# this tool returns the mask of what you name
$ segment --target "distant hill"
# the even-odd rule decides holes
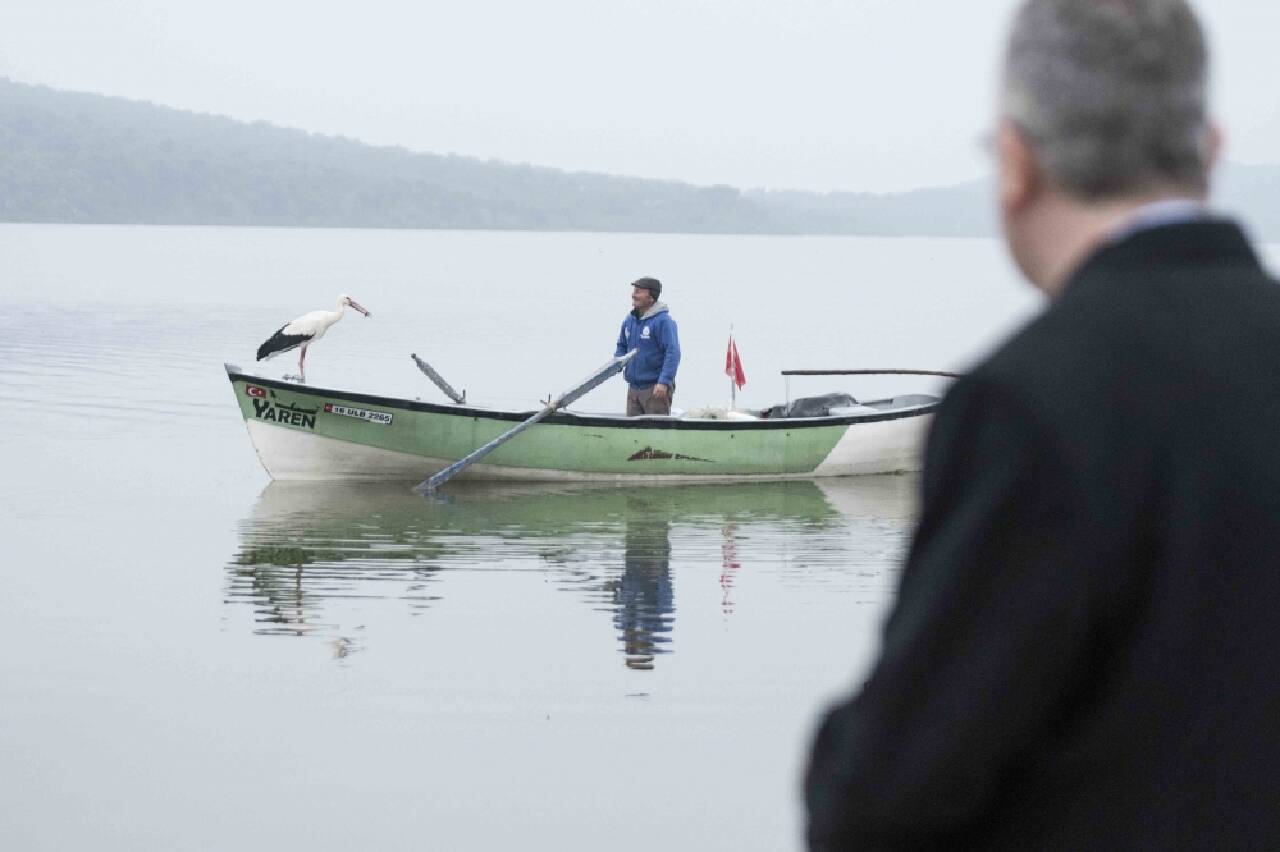
[[[174,109],[113,97],[56,90],[0,79],[0,221],[29,222],[253,225],[727,233],[978,236],[995,233],[986,181],[896,194],[844,193],[750,190],[577,172],[451,155],[422,153]],[[1280,240],[1280,210],[1273,201],[1280,189],[1280,167],[1232,167],[1223,178],[1223,195],[1229,205],[1245,211],[1259,233]]]
[[[1214,197],[1218,208],[1240,215],[1256,237],[1271,242],[1280,242],[1280,167],[1269,165],[1241,165],[1228,163],[1220,170],[1215,188]]]

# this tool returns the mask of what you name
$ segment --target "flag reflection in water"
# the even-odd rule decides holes
[[[721,547],[721,573],[719,579],[722,591],[722,598],[721,605],[723,614],[727,615],[732,613],[734,605],[731,599],[731,594],[736,573],[741,567],[741,563],[738,559],[736,536],[738,524],[726,524],[721,529],[723,540]]]

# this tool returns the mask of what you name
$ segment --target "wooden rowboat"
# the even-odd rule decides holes
[[[912,394],[836,408],[828,416],[715,419],[704,417],[634,417],[557,411],[461,473],[468,480],[718,481],[831,477],[918,470],[923,432],[939,400],[932,395]],[[315,387],[250,375],[229,364],[225,367],[255,450],[269,475],[275,480],[421,481],[528,419],[534,412],[503,411],[462,404],[441,404]],[[924,371],[791,371],[796,375]]]

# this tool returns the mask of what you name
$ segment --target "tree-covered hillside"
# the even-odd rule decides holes
[[[918,229],[892,213],[894,196],[743,192],[728,186],[700,187],[678,182],[618,177],[371,146],[354,141],[98,95],[59,91],[0,79],[0,221],[44,222],[275,225],[741,233],[905,233]],[[987,223],[947,215],[946,232],[982,233]]]
[[[43,222],[261,225],[736,233],[782,233],[963,236],[992,234],[995,228],[984,182],[891,195],[750,190],[576,172],[386,147],[105,96],[56,90],[0,79],[0,222]],[[1280,169],[1232,170],[1223,182],[1229,198],[1251,213],[1260,232],[1280,236],[1280,215],[1271,201],[1280,185]]]

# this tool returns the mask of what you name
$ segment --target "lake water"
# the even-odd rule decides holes
[[[739,403],[759,407],[784,398],[780,368],[957,367],[991,345],[1036,306],[995,241],[0,225],[0,520],[4,591],[0,602],[0,847],[13,850],[402,849],[639,850],[643,849],[784,850],[800,847],[799,775],[817,712],[866,672],[912,523],[916,478],[902,475],[835,482],[631,488],[457,488],[430,502],[401,489],[269,483],[252,452],[221,364],[251,366],[254,348],[286,320],[350,293],[374,312],[370,320],[351,314],[309,353],[311,383],[440,400],[407,357],[417,351],[477,403],[524,408],[573,384],[609,357],[636,276],[662,277],[685,348],[676,401],[682,407],[725,403],[724,346],[732,323],[749,377]],[[791,395],[842,389],[862,395],[905,388],[809,379]],[[577,408],[617,411],[624,393],[619,382],[591,393]],[[269,376],[293,371],[287,358],[261,365]]]

